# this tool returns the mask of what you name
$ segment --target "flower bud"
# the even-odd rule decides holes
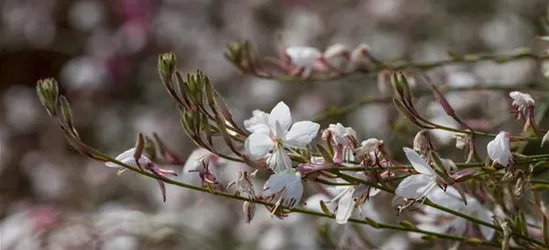
[[[58,102],[59,94],[58,84],[56,80],[52,78],[42,79],[37,82],[37,93],[41,102],[46,109],[48,113],[52,116],[56,115]]]
[[[245,201],[243,204],[243,211],[245,215],[246,223],[248,223],[249,224],[251,222],[255,215],[255,203],[249,202],[250,201]]]
[[[454,118],[456,117],[455,112],[451,105],[449,103],[446,98],[437,86],[433,84],[431,84],[431,88],[436,99],[442,107],[446,114]]]
[[[159,54],[158,65],[158,70],[161,78],[165,83],[170,82],[175,71],[176,67],[176,58],[175,54],[170,52],[170,53]]]
[[[68,101],[65,96],[61,96],[60,99],[60,105],[63,119],[69,127],[70,128],[74,131],[72,115],[72,112],[69,104]]]
[[[332,58],[341,56],[348,57],[349,57],[349,51],[347,47],[345,45],[341,44],[334,44],[327,48],[323,54],[324,58]]]
[[[350,59],[355,69],[359,69],[363,70],[368,69],[368,68],[372,63],[371,58],[370,60],[369,53],[370,47],[366,44],[363,43],[358,46],[351,52]]]
[[[413,143],[413,147],[414,151],[418,152],[422,155],[425,155],[429,153],[433,148],[431,141],[430,135],[428,130],[424,129],[420,131],[419,131],[414,138]]]

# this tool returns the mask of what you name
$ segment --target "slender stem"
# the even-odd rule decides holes
[[[470,216],[448,208],[434,203],[428,200],[425,200],[424,204],[459,217],[463,218],[476,224],[482,225],[493,229],[497,231],[502,231],[502,229],[494,225],[489,223]],[[539,241],[517,233],[513,232],[512,234],[515,236],[530,242],[537,244],[541,246],[546,246],[545,244]],[[358,182],[366,185],[370,185],[371,183],[362,179],[346,175],[341,173],[337,173],[338,176],[344,179],[348,178]],[[385,187],[382,187],[376,184],[376,186],[371,186],[381,190],[394,194],[394,191],[389,189]]]
[[[331,107],[325,112],[315,117],[313,121],[320,122],[329,119],[344,115],[352,112],[364,105],[380,103],[390,103],[392,100],[392,96],[379,97],[365,96],[363,98],[353,103],[339,108],[335,107]],[[510,91],[520,90],[520,88],[503,86],[496,84],[492,84],[488,85],[480,85],[469,87],[458,87],[442,88],[440,89],[443,93],[458,92],[480,90],[503,91],[503,92]],[[415,95],[416,94],[420,96],[429,95],[433,93],[429,88],[415,91]],[[534,88],[526,88],[523,90],[539,90]]]
[[[94,149],[89,148],[90,152],[96,155],[106,159],[123,167],[142,175],[162,181],[166,183],[185,188],[214,195],[228,198],[242,201],[246,201],[267,206],[273,206],[276,204],[256,199],[252,199],[225,192],[218,191],[187,184],[147,172],[142,171],[136,167],[124,163],[110,157]],[[407,227],[376,222],[370,219],[368,220],[361,220],[352,218],[348,220],[353,223],[371,226],[375,228],[396,230],[406,232],[414,232],[437,237],[437,238],[464,242],[469,244],[478,245],[483,245],[493,247],[498,247],[501,245],[495,242],[479,241],[472,242],[463,237],[422,230],[414,227],[414,228]],[[335,219],[335,214],[327,214],[301,208],[291,208],[290,211],[320,217]]]
[[[326,81],[342,79],[357,76],[357,77],[374,76],[383,71],[388,70],[419,70],[424,71],[449,65],[464,64],[472,64],[481,62],[492,61],[499,64],[503,63],[507,63],[523,59],[544,60],[549,60],[549,54],[536,54],[529,48],[518,48],[511,52],[498,54],[499,53],[487,53],[463,55],[438,61],[424,62],[397,61],[380,63],[379,65],[388,65],[386,66],[380,66],[374,69],[366,71],[360,70],[335,74],[327,75],[314,76],[304,79],[298,76],[278,76],[254,74],[257,78],[272,79],[287,82],[321,81]]]

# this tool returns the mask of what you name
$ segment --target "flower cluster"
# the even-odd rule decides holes
[[[165,201],[165,183],[243,201],[243,209],[247,224],[254,220],[256,203],[264,205],[272,215],[282,219],[294,211],[333,219],[347,231],[351,228],[343,224],[355,222],[382,229],[394,229],[422,235],[427,239],[444,239],[487,246],[502,245],[506,250],[511,244],[544,248],[549,245],[526,233],[531,226],[527,223],[522,209],[526,203],[537,208],[536,213],[546,214],[545,204],[537,191],[547,189],[546,181],[534,184],[536,175],[545,171],[548,155],[533,155],[514,153],[515,142],[540,140],[540,135],[534,119],[534,100],[530,95],[515,91],[509,94],[516,118],[525,118],[524,134],[512,137],[506,130],[495,134],[479,131],[460,118],[439,87],[431,85],[434,96],[444,112],[462,128],[439,125],[418,112],[406,75],[399,71],[390,73],[394,91],[392,100],[398,112],[420,128],[413,140],[394,154],[386,143],[395,143],[390,139],[369,138],[361,141],[357,131],[340,123],[331,124],[322,129],[319,123],[311,121],[294,121],[289,107],[283,102],[277,103],[269,113],[254,109],[251,117],[243,122],[243,128],[236,122],[220,95],[203,73],[191,74],[184,81],[177,71],[174,54],[164,54],[159,58],[159,71],[165,87],[178,104],[184,130],[199,147],[185,160],[167,147],[159,138],[152,139],[139,134],[136,146],[113,158],[106,156],[83,142],[74,127],[68,101],[60,94],[56,83],[51,81],[40,82],[37,89],[43,104],[76,149],[80,152],[111,167],[130,170],[157,179]],[[329,61],[339,57],[352,61],[356,53],[348,51],[344,46],[335,45],[322,53],[317,49],[306,47],[288,47],[283,50],[282,61],[291,74],[307,77],[313,72],[329,69],[340,70]],[[411,212],[417,223],[402,221],[397,225],[386,223],[380,217],[368,215],[379,196],[393,198],[394,213]],[[457,163],[438,154],[446,151],[429,134],[434,130],[443,130],[454,134],[457,148],[466,150],[465,163]],[[315,197],[321,212],[300,208],[303,198]],[[178,175],[175,171],[160,168],[161,165],[183,166],[182,182],[169,178]],[[543,232],[547,231],[547,218],[543,215],[536,229]],[[229,162],[241,164],[238,170],[230,168]],[[407,162],[399,163],[399,154],[403,152]],[[262,190],[255,190],[255,182],[263,183]],[[478,152],[478,145],[484,145],[487,152]],[[478,137],[490,137],[490,141],[481,142]],[[221,169],[234,174],[228,177]],[[496,208],[503,211],[494,217]],[[315,141],[320,131],[322,140]],[[306,182],[313,183],[310,190]],[[226,147],[218,146],[221,140]],[[541,144],[548,140],[545,135]]]

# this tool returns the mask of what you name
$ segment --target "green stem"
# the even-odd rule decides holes
[[[392,100],[392,96],[379,97],[365,96],[360,100],[358,101],[340,108],[332,107],[322,114],[319,115],[314,118],[314,122],[320,122],[340,116],[342,116],[352,112],[364,105],[379,103],[390,103]],[[458,87],[442,88],[440,89],[443,93],[458,92],[478,90],[505,91],[503,92],[510,91],[521,90],[520,88],[503,86],[496,84],[490,84],[490,85],[466,87]],[[420,96],[428,95],[432,94],[432,90],[428,89],[416,90],[415,93]],[[523,89],[526,90],[537,90],[539,89],[528,88]]]
[[[374,76],[383,71],[390,70],[420,70],[424,71],[449,65],[464,64],[472,64],[481,62],[492,61],[499,64],[503,63],[507,63],[523,59],[544,60],[549,60],[549,54],[536,54],[529,48],[517,48],[514,51],[500,54],[496,53],[487,53],[463,55],[438,61],[424,62],[397,61],[381,63],[379,67],[366,71],[359,70],[337,74],[319,76],[315,76],[304,79],[298,76],[288,76],[254,75],[259,78],[270,79],[287,82],[323,81],[329,81],[347,78],[355,76],[359,77],[370,76]]]
[[[123,167],[139,174],[165,182],[165,183],[193,190],[236,200],[245,201],[268,206],[273,206],[276,204],[256,199],[252,199],[225,192],[217,191],[191,185],[160,176],[155,175],[151,173],[142,171],[136,167],[124,163],[110,157],[94,149],[90,148],[91,153],[100,157],[108,160]],[[460,241],[470,244],[477,245],[483,245],[493,247],[497,247],[501,246],[497,243],[485,241],[472,242],[463,237],[427,231],[416,228],[412,228],[401,226],[376,222],[370,219],[368,220],[361,220],[352,218],[348,220],[353,223],[371,226],[375,228],[397,230],[397,231],[421,233],[421,234],[434,236],[441,239]],[[320,217],[335,219],[335,214],[327,214],[301,208],[291,208],[290,211]]]

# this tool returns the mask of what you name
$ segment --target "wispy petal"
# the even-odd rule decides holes
[[[308,121],[302,121],[292,124],[290,131],[286,135],[284,140],[288,145],[296,147],[304,147],[310,143],[317,135],[320,125],[316,123]]]
[[[493,228],[488,227],[484,226],[480,226],[480,229],[481,233],[486,240],[490,240],[493,238],[495,231]],[[489,212],[485,210],[482,210],[478,212],[478,216],[480,220],[484,221],[491,224],[493,223],[492,220],[491,216],[493,216]]]
[[[249,119],[244,121],[244,125],[246,129],[247,130],[252,133],[256,132],[257,127],[264,127],[269,125],[268,120],[269,122],[269,114],[266,113],[260,110],[254,110],[252,114],[253,114],[252,118]]]
[[[425,160],[423,160],[419,154],[413,150],[409,148],[405,147],[403,149],[405,153],[407,158],[412,165],[412,166],[417,172],[421,174],[435,176],[436,174],[435,172],[429,165]]]
[[[290,158],[284,150],[285,149],[277,147],[274,151],[269,157],[267,160],[267,163],[272,170],[277,173],[284,171],[291,168],[292,166],[292,162]]]
[[[270,137],[264,134],[260,133],[253,133],[246,139],[245,143],[245,147],[247,152],[254,157],[260,157],[265,156],[274,145],[274,143]]]
[[[273,131],[276,131],[276,127],[277,127],[276,123],[279,123],[280,128],[284,131],[288,131],[292,123],[292,119],[289,107],[283,102],[279,102],[271,111],[269,117],[269,125]]]
[[[402,197],[412,199],[416,199],[420,198],[425,194],[426,188],[433,184],[435,180],[430,176],[422,174],[416,174],[407,177],[401,182],[395,191],[395,194]]]
[[[339,200],[335,218],[336,218],[336,222],[339,224],[346,224],[351,216],[355,206],[356,201],[353,197],[353,193],[354,189],[350,189],[343,192],[346,192],[341,196]]]

